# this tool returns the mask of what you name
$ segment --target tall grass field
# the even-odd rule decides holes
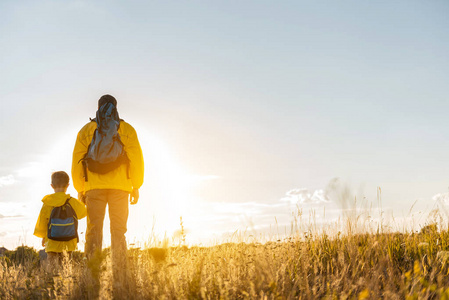
[[[173,299],[388,299],[449,299],[449,234],[448,230],[440,231],[434,226],[429,226],[419,233],[380,233],[341,235],[331,238],[324,234],[317,236],[309,235],[301,240],[293,238],[277,242],[257,243],[227,243],[205,248],[183,246],[162,248],[128,249],[128,267],[121,283],[113,280],[110,257],[108,249],[91,261],[84,260],[81,253],[75,253],[71,261],[64,262],[64,267],[58,272],[50,272],[40,264],[38,255],[32,248],[20,247],[2,257],[0,264],[0,299],[7,299]]]
[[[368,226],[357,218],[348,218],[344,231],[316,229],[306,224],[298,224],[298,214],[292,224],[293,229],[290,235],[262,242],[252,238],[239,237],[232,241],[208,247],[185,246],[185,233],[176,246],[170,246],[131,248],[127,250],[127,266],[118,276],[114,275],[109,247],[88,262],[81,252],[75,252],[70,260],[66,259],[58,270],[50,270],[34,249],[24,246],[5,253],[0,259],[0,299],[449,299],[449,232],[446,225],[435,220],[418,230],[398,232],[385,229],[382,225]]]

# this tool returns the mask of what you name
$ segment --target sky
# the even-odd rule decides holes
[[[350,190],[350,196],[379,210],[378,194],[380,186],[382,210],[399,220],[408,220],[411,210],[416,224],[424,224],[430,211],[445,198],[449,185],[448,79],[449,75],[449,3],[445,1],[74,1],[1,1],[0,5],[0,145],[0,245],[11,249],[23,244],[39,248],[40,240],[32,235],[43,196],[51,193],[50,172],[70,169],[72,152],[77,132],[95,113],[100,95],[111,94],[117,98],[120,116],[137,130],[145,161],[145,180],[138,205],[130,207],[127,238],[129,243],[143,245],[155,239],[173,238],[180,229],[180,216],[187,231],[186,241],[191,244],[227,241],[237,234],[272,237],[289,230],[298,212],[316,211],[314,223],[333,223],[346,209],[336,191]],[[105,222],[105,245],[111,242]],[[75,197],[78,193],[70,186],[68,193]],[[80,222],[80,232],[85,230],[85,220]]]

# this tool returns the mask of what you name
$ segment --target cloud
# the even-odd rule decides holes
[[[0,219],[11,218],[20,218],[25,216],[22,215],[17,215],[7,216],[0,214]]]
[[[314,204],[329,203],[330,201],[328,196],[325,190],[319,189],[311,192],[306,188],[299,188],[297,189],[293,189],[287,192],[285,197],[280,200],[284,202],[289,202],[292,204]]]
[[[439,193],[433,196],[432,199],[434,201],[445,206],[449,206],[449,192],[445,193]]]
[[[435,203],[437,208],[438,209],[446,215],[446,217],[449,217],[449,192],[445,192],[447,193],[439,193],[433,196],[432,199]]]
[[[14,184],[15,183],[15,179],[13,175],[10,174],[10,175],[0,177],[0,187],[1,187]]]

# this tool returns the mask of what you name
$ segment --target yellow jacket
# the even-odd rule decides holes
[[[83,219],[86,215],[86,209],[85,205],[76,199],[67,194],[63,192],[59,192],[45,196],[42,200],[43,204],[34,231],[34,235],[41,238],[45,238],[45,246],[46,252],[55,252],[72,251],[76,250],[77,246],[77,240],[76,238],[69,241],[57,241],[51,240],[47,238],[48,223],[53,208],[64,204],[66,200],[70,197],[69,203],[72,207],[76,214],[78,219]]]
[[[91,142],[94,132],[97,127],[96,122],[90,122],[83,127],[79,132],[76,141],[73,153],[72,166],[72,178],[75,189],[79,192],[84,192],[95,189],[116,189],[131,192],[133,188],[139,189],[143,183],[144,171],[144,165],[142,152],[135,129],[129,124],[121,120],[118,132],[130,162],[129,171],[129,179],[128,176],[127,164],[123,164],[116,169],[108,173],[104,174],[93,173],[88,170],[88,181],[85,181],[83,167],[81,160],[87,152],[88,147]]]

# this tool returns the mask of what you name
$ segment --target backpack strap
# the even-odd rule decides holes
[[[82,163],[83,167],[83,171],[85,182],[89,181],[88,180],[87,165],[86,161],[85,161],[83,157]]]
[[[57,207],[61,207],[67,204],[71,205],[69,203],[69,202],[72,197],[69,197],[69,198],[65,200],[67,201],[63,202],[65,203],[59,206],[55,206]]]
[[[70,205],[71,208],[74,214],[75,220],[76,218],[75,222],[77,222],[78,218],[75,211],[72,206],[71,206],[69,202],[72,198],[70,195],[69,198],[65,201],[64,205]],[[76,224],[76,233],[77,243],[79,243],[78,224],[77,226]]]
[[[127,156],[126,154],[126,158],[127,172],[126,170],[127,174],[127,179],[130,179],[130,161],[128,157]],[[118,129],[120,128],[120,124],[121,122],[125,122],[125,120],[120,118],[119,121],[120,121]],[[123,141],[122,143],[120,139],[120,142],[123,146],[124,147]]]

